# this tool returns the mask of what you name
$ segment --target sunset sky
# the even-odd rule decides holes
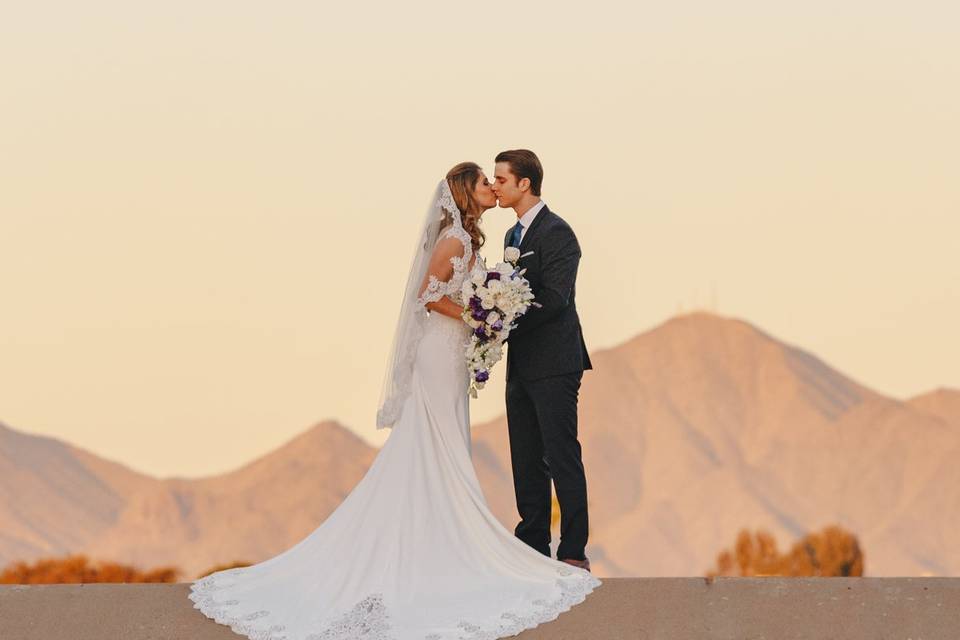
[[[537,151],[545,167],[544,200],[574,227],[583,248],[577,299],[588,345],[593,350],[615,345],[683,310],[713,307],[813,352],[863,384],[901,398],[942,386],[960,387],[960,6],[955,2],[780,2],[578,3],[456,3],[40,2],[7,8],[0,25],[0,421],[25,432],[55,436],[150,474],[197,476],[226,471],[268,451],[320,420],[334,417],[376,445],[390,432],[374,430],[376,404],[416,229],[435,184],[456,161],[476,160],[491,173],[496,152],[521,146]],[[516,221],[512,210],[487,211],[488,261],[499,259],[502,233]],[[477,422],[502,411],[502,367],[471,411]]]

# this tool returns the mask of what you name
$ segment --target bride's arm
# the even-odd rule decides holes
[[[464,247],[461,241],[453,236],[442,240],[436,245],[419,291],[419,299],[428,310],[457,319],[462,319],[463,308],[436,289],[448,282],[453,274],[452,258],[464,256]]]
[[[438,301],[425,304],[426,308],[437,312],[455,319],[462,320],[463,308],[445,296]]]

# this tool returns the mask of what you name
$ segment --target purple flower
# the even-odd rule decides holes
[[[499,320],[492,325],[491,324],[491,329],[498,332],[502,330],[503,328],[503,324],[501,320]]]
[[[472,318],[477,321],[483,321],[487,316],[487,312],[481,308],[477,309],[474,309],[471,314]]]
[[[483,342],[487,339],[487,335],[483,326],[479,326],[474,331],[474,335]]]
[[[492,272],[488,272],[486,280],[487,284],[488,283],[492,280],[500,280],[501,276],[501,274],[497,271],[490,271]]]
[[[489,372],[485,370],[482,370],[476,373],[475,380],[478,382],[486,382],[489,378]]]

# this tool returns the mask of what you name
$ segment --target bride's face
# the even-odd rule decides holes
[[[478,202],[486,209],[492,208],[497,205],[497,198],[488,179],[482,171],[476,185],[474,194]]]

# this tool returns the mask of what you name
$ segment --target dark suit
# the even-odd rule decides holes
[[[587,490],[577,431],[577,403],[583,370],[593,369],[583,338],[575,303],[575,283],[581,252],[576,236],[565,221],[544,205],[524,234],[519,248],[522,256],[519,262],[541,307],[533,307],[519,319],[507,342],[506,403],[512,466],[518,511],[521,519],[515,530],[516,537],[545,555],[550,556],[551,477],[555,486],[561,513],[560,540],[556,558],[583,560],[588,534]],[[504,247],[509,245],[512,229],[505,234]]]

